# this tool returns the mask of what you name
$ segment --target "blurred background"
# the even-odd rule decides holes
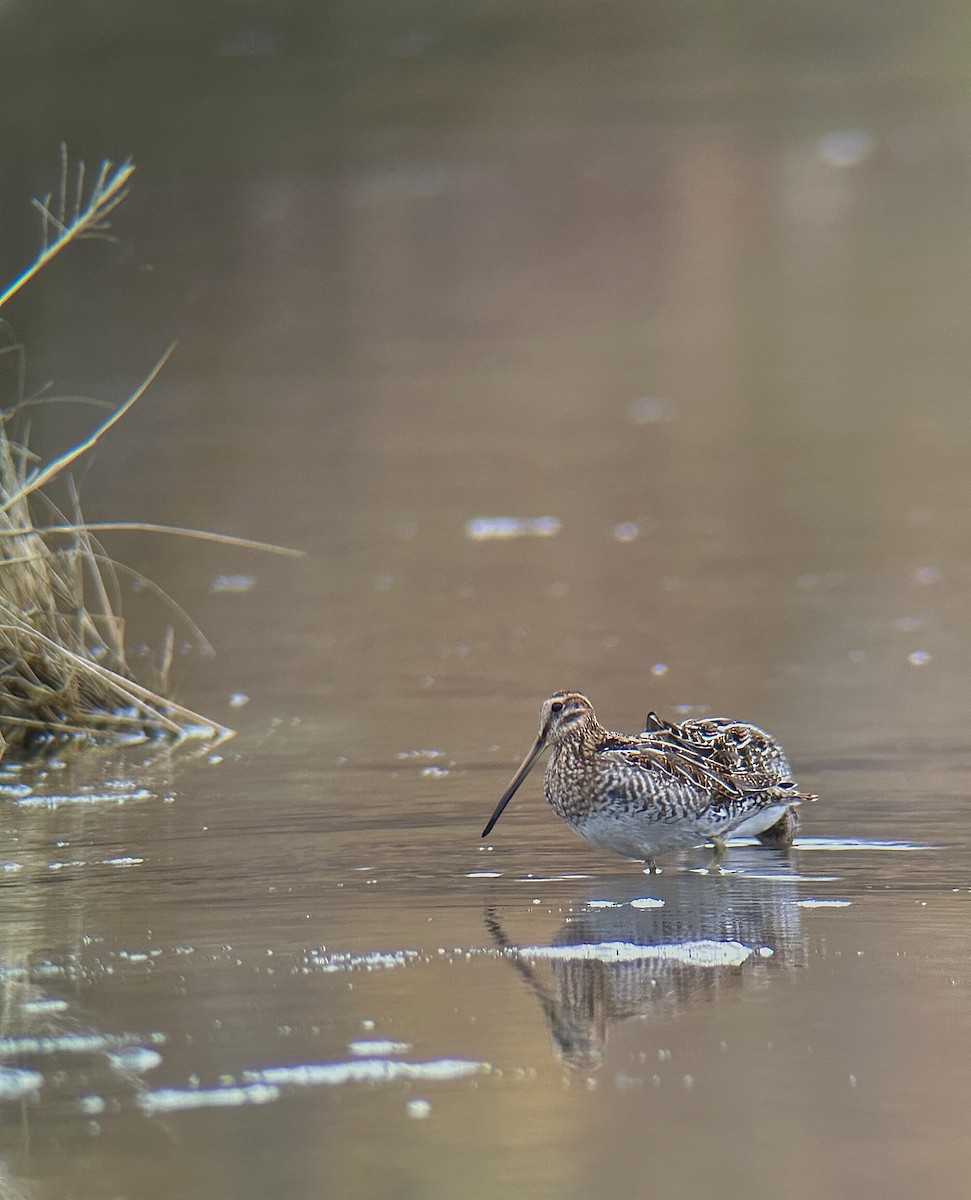
[[[265,676],[264,648],[297,712],[309,694],[384,693],[385,713],[420,699],[422,726],[486,695],[501,733],[503,700],[535,703],[556,686],[578,686],[627,706],[712,703],[794,721],[814,720],[822,705],[791,677],[805,670],[855,694],[853,707],[825,719],[835,736],[861,717],[859,688],[882,703],[932,702],[908,655],[935,655],[935,688],[968,657],[961,622],[968,570],[965,553],[969,272],[964,6],[635,4],[580,6],[206,3],[160,10],[104,4],[5,6],[4,273],[9,278],[34,251],[36,218],[27,201],[55,185],[59,141],[90,161],[134,155],[137,185],[116,222],[120,246],[82,245],[21,297],[9,316],[28,347],[31,383],[113,400],[127,394],[171,339],[180,345],[163,381],[99,449],[83,488],[87,515],[198,524],[299,546],[311,555],[302,571],[267,569],[258,623],[246,601],[204,599],[212,551],[158,539],[117,551],[140,559],[204,624],[213,602],[225,651]],[[555,536],[484,544],[467,536],[471,519],[554,517]]]
[[[240,730],[221,761],[139,766],[119,812],[103,764],[27,782],[40,807],[11,804],[6,960],[60,969],[89,1027],[167,1031],[166,1086],[215,1086],[251,1067],[334,1059],[364,1020],[385,1021],[433,1052],[468,1053],[519,1081],[449,1095],[451,1124],[420,1145],[403,1095],[323,1088],[263,1109],[217,1108],[170,1134],[119,1098],[119,1122],[93,1136],[70,1103],[33,1116],[33,1157],[9,1141],[7,1158],[24,1194],[173,1196],[455,1196],[493,1195],[499,1185],[529,1197],[627,1194],[630,1178],[665,1179],[664,1194],[912,1195],[917,1179],[946,1195],[969,1166],[956,1123],[967,1085],[942,1065],[971,1030],[952,988],[967,985],[961,929],[966,928],[971,439],[971,11],[960,3],[489,2],[24,3],[0,3],[0,280],[11,280],[36,254],[39,221],[29,201],[56,186],[61,141],[89,163],[135,158],[134,191],[113,218],[118,243],[73,246],[4,311],[28,353],[28,387],[122,402],[173,340],[178,350],[149,392],[78,471],[86,518],[171,523],[272,541],[307,551],[296,563],[157,535],[116,534],[110,551],[163,586],[201,625],[218,654],[201,655],[181,631],[177,699]],[[763,942],[804,986],[728,990],[663,1031],[708,1065],[729,1044],[717,1080],[657,1090],[655,1024],[625,1037],[597,1092],[566,1086],[539,1009],[563,1051],[562,1004],[503,959],[518,920],[528,945],[550,940],[566,912],[625,888],[630,871],[558,827],[531,779],[481,853],[477,834],[534,733],[540,700],[558,687],[584,690],[609,727],[636,730],[648,712],[752,719],[781,736],[801,785],[823,797],[803,815],[805,837],[833,840],[811,896],[854,902],[792,931],[797,890],[666,896],[709,937],[713,904],[744,941],[766,904],[775,916]],[[323,949],[365,955],[411,947],[431,956],[427,971],[391,972],[363,1006]],[[44,454],[67,448],[98,422],[89,407],[38,408],[30,442]],[[324,967],[311,994],[238,971],[271,952]],[[747,1143],[718,1124],[727,1107],[778,1103]],[[132,650],[159,643],[167,617],[131,596]],[[106,980],[106,964],[155,949],[155,976]],[[482,950],[471,967],[438,969],[439,947]],[[771,1024],[792,1055],[766,1061],[762,1033]],[[861,1099],[867,1066],[895,1107]],[[867,852],[880,838],[914,850],[904,857]],[[907,949],[932,970],[894,975]],[[196,948],[194,986],[174,947]],[[128,1157],[137,1136],[153,1180]],[[863,1072],[846,1053],[867,1043]]]

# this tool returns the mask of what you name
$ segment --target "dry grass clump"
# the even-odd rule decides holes
[[[12,425],[27,405],[23,395],[23,352],[0,317],[0,357],[15,365],[16,382],[0,416],[0,753],[27,755],[53,739],[72,737],[99,741],[157,736],[223,739],[232,731],[164,698],[175,635],[167,631],[154,691],[138,682],[125,656],[125,624],[120,612],[118,573],[136,574],[110,559],[96,535],[108,528],[157,529],[161,527],[130,523],[84,524],[72,486],[68,480],[68,516],[42,490],[87,451],[142,395],[168,358],[169,350],[138,390],[85,440],[45,466],[14,435]],[[104,163],[92,187],[86,188],[83,162],[71,172],[64,148],[58,197],[33,202],[42,214],[42,248],[32,265],[0,295],[0,308],[68,243],[79,238],[108,237],[108,216],[125,196],[133,165]],[[167,531],[269,549],[277,548],[199,531],[172,529]]]

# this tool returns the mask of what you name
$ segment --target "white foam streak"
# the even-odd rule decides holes
[[[204,1108],[237,1107],[252,1104],[264,1104],[276,1101],[280,1095],[279,1088],[262,1084],[209,1089],[165,1089],[141,1094],[138,1098],[138,1106],[148,1115]]]
[[[754,948],[735,941],[704,940],[654,945],[640,945],[624,942],[583,943],[571,946],[538,946],[523,948],[516,952],[524,958],[567,961],[600,961],[609,963],[645,961],[668,961],[703,967],[737,966],[744,962],[756,952]],[[766,946],[759,950],[759,956],[766,957],[765,951],[772,953]]]
[[[248,1083],[268,1084],[274,1086],[332,1086],[350,1083],[377,1083],[401,1080],[418,1081],[446,1081],[465,1078],[490,1072],[491,1066],[481,1061],[444,1059],[425,1062],[403,1062],[374,1058],[350,1062],[298,1065],[243,1072]]]

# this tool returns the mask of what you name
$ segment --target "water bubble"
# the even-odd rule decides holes
[[[371,1056],[389,1056],[408,1052],[412,1048],[410,1043],[395,1041],[388,1039],[361,1039],[348,1042],[348,1050],[353,1054],[360,1057]]]
[[[238,575],[221,575],[215,578],[210,585],[210,593],[247,593],[255,587],[256,581],[253,576],[240,574]]]
[[[657,423],[671,420],[674,415],[674,407],[669,399],[660,397],[641,397],[633,402],[630,406],[630,416],[633,422],[639,424]]]
[[[466,536],[472,540],[506,540],[514,538],[531,536],[538,537],[552,537],[561,530],[561,522],[556,518],[549,515],[533,518],[505,517],[481,517],[472,519],[466,522],[465,529]]]
[[[875,145],[872,135],[864,130],[837,130],[824,135],[818,143],[819,153],[826,162],[835,167],[846,167],[858,165],[866,160],[873,152]]]
[[[0,1067],[0,1100],[7,1101],[18,1100],[29,1094],[40,1090],[44,1082],[43,1075],[35,1071],[17,1068]]]
[[[229,696],[229,705],[234,708],[238,708],[246,705],[249,701],[249,696],[241,692],[235,692]]]
[[[922,585],[933,585],[940,581],[942,577],[941,573],[936,567],[930,566],[923,566],[916,571],[915,576],[917,582]]]
[[[911,653],[908,657],[908,661],[911,665],[918,666],[926,664],[931,658],[930,654],[922,650],[918,650]]]
[[[428,1117],[432,1111],[432,1106],[431,1102],[423,1098],[415,1098],[407,1102],[406,1107],[407,1116],[413,1119],[424,1119]]]
[[[113,1068],[119,1071],[139,1075],[147,1072],[162,1064],[163,1058],[158,1052],[147,1047],[139,1046],[131,1046],[109,1054],[108,1058]]]
[[[653,676],[660,677],[666,674],[669,668],[666,664],[660,663],[655,663],[650,669]]]
[[[639,535],[640,531],[638,525],[632,522],[627,522],[616,525],[613,532],[615,540],[622,542],[630,542],[636,539]]]

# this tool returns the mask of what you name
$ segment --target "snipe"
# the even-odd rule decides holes
[[[610,732],[601,725],[588,698],[576,692],[557,692],[543,703],[537,740],[510,782],[481,836],[488,836],[507,805],[545,749],[552,749],[545,775],[545,795],[555,813],[592,844],[656,868],[656,857],[706,844],[713,845],[717,862],[725,853],[724,840],[731,835],[754,836],[771,845],[784,846],[792,843],[797,822],[793,806],[811,795],[797,791],[786,755],[774,737],[755,725],[716,718],[669,724],[651,712],[644,733],[630,736]]]

